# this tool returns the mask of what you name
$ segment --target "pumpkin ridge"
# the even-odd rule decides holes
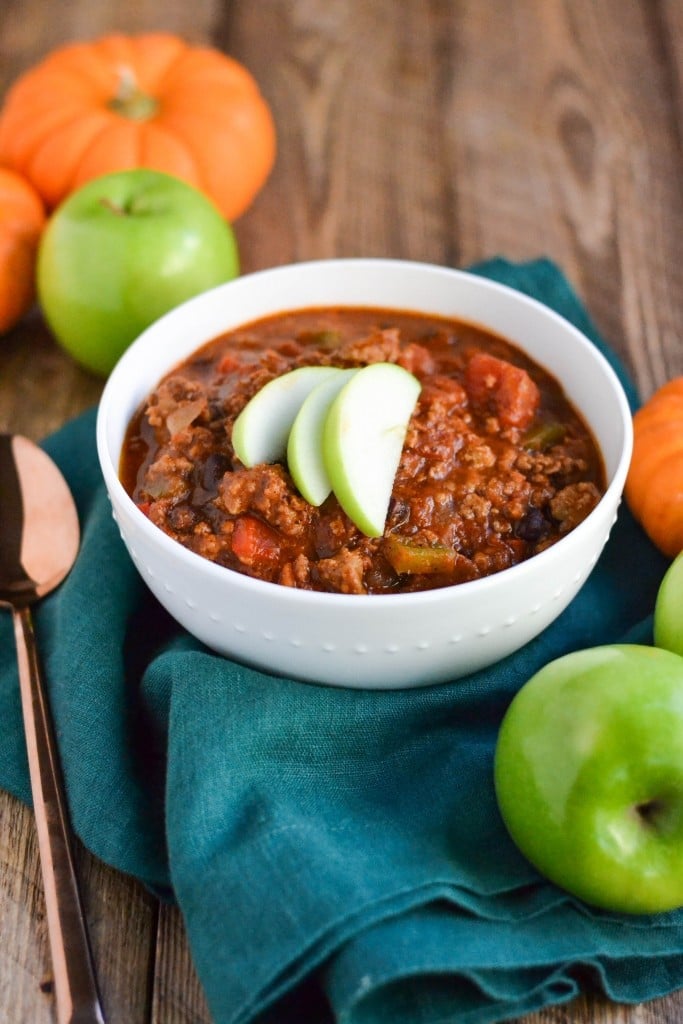
[[[60,196],[68,194],[75,188],[77,170],[85,153],[104,134],[109,130],[105,111],[91,111],[87,121],[100,122],[90,135],[83,132],[83,138],[74,149],[74,155],[69,154],[67,134],[81,124],[87,124],[86,119],[83,115],[72,120],[58,136],[54,133],[44,138],[35,148],[26,167],[27,176],[40,185],[39,191],[44,196],[49,207],[54,208],[60,201]],[[54,166],[50,150],[56,145],[65,166],[59,189],[54,186]],[[47,167],[49,182],[41,169],[43,165]]]
[[[121,106],[117,105],[117,96],[110,96],[106,104],[108,108],[122,116],[141,121],[154,120],[162,101],[162,82],[182,58],[188,47],[183,41],[167,33],[150,33],[130,38],[127,57],[122,60],[110,53],[108,48],[102,47],[103,59],[109,61],[113,71],[118,77],[117,89],[125,88],[125,74],[129,73],[133,92],[133,104],[126,110],[127,99],[123,99]],[[151,48],[163,52],[163,60],[158,60],[158,54],[152,54]]]
[[[224,204],[218,198],[215,191],[210,188],[211,174],[210,169],[215,158],[214,154],[207,154],[204,161],[204,153],[199,151],[193,143],[192,137],[188,139],[182,125],[174,125],[170,130],[167,120],[162,111],[156,122],[155,126],[162,129],[177,139],[183,151],[191,155],[192,162],[196,178],[195,186],[205,193],[210,200],[220,208],[227,220],[234,219],[225,213]],[[230,169],[225,169],[227,175]]]
[[[175,54],[173,58],[165,68],[159,73],[155,83],[155,96],[161,109],[163,103],[164,95],[168,87],[167,80],[175,78],[183,62],[187,52],[187,48],[185,47]]]
[[[147,64],[147,44],[138,45],[144,36],[128,36],[122,33],[112,32],[91,43],[92,55],[105,71],[107,76],[107,86],[103,101],[106,106],[118,88],[121,69],[129,69],[144,93],[149,91]]]
[[[30,121],[18,116],[10,116],[0,119],[0,159],[20,171],[26,166],[37,146],[49,135],[60,133],[71,124],[95,112],[95,110],[84,112],[81,105],[75,103],[64,110],[46,108],[36,112]]]
[[[220,67],[198,68],[188,61],[181,61],[173,76],[168,76],[174,80],[163,82],[165,97],[186,97],[195,93],[203,102],[215,100],[219,93],[232,102],[257,102],[265,104],[265,100],[256,82],[245,74],[228,69],[228,76]]]
[[[160,121],[158,117],[141,125],[140,142],[141,146],[140,159],[141,166],[149,167],[180,176],[177,168],[179,158],[185,162],[186,169],[183,175],[184,179],[198,188],[202,189],[202,175],[194,153],[176,133],[170,132]],[[177,158],[170,164],[167,157],[161,150],[169,151],[173,150]],[[157,144],[161,139],[161,145]]]
[[[25,79],[19,79],[17,84],[42,89],[47,78],[60,76],[64,84],[73,84],[84,98],[97,97],[96,102],[100,102],[102,97],[108,95],[111,89],[111,63],[98,58],[96,51],[89,44],[83,44],[70,55],[68,46],[62,52],[58,51],[44,65],[38,65],[27,73]]]
[[[130,169],[139,165],[141,123],[112,116],[113,124],[107,125],[105,129],[95,137],[80,161],[76,165],[73,185],[74,189],[95,177],[119,170]]]
[[[86,80],[72,69],[56,67],[50,69],[39,75],[27,74],[26,79],[19,79],[8,91],[3,104],[3,118],[10,111],[15,112],[16,106],[30,103],[45,110],[53,109],[56,96],[63,101],[67,98],[79,103],[97,105],[99,101],[98,97],[105,91],[90,80]]]
[[[214,131],[215,119],[206,116],[189,121],[169,110],[162,113],[161,121],[173,131],[195,155],[196,162],[201,175],[204,189],[219,207],[229,222],[235,220],[248,208],[270,173],[274,159],[274,136],[263,132],[256,138],[242,138],[238,129],[235,133],[221,131],[218,123]],[[212,136],[211,151],[201,148],[200,141]],[[241,172],[241,166],[244,162],[248,163],[251,173],[247,179]]]
[[[134,71],[143,91],[151,93],[157,98],[159,84],[170,68],[172,68],[188,47],[182,39],[169,33],[147,33],[130,37],[129,57],[127,63]],[[120,66],[121,61],[110,56],[109,51],[103,48],[102,53],[103,59],[109,61],[115,69]],[[106,37],[99,42],[106,42]]]

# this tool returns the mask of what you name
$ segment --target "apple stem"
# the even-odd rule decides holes
[[[158,110],[159,104],[156,98],[142,91],[139,86],[134,70],[129,65],[121,65],[118,69],[118,81],[116,93],[108,102],[109,109],[131,120],[142,121],[152,118]]]
[[[102,205],[113,213],[118,216],[125,216],[127,212],[125,208],[115,202],[110,197],[102,196],[99,200]]]

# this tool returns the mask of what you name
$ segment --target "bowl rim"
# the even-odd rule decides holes
[[[344,257],[293,262],[249,272],[187,300],[158,319],[142,332],[125,351],[110,374],[99,401],[96,420],[96,446],[102,474],[111,500],[118,498],[136,526],[163,552],[191,570],[200,571],[209,579],[232,581],[232,585],[284,602],[293,607],[324,604],[329,607],[364,609],[413,605],[418,607],[441,602],[455,594],[474,598],[506,582],[520,585],[526,576],[539,572],[556,559],[558,548],[565,553],[572,545],[578,547],[607,503],[619,504],[632,454],[633,438],[632,415],[624,389],[615,371],[597,345],[565,317],[539,300],[506,284],[468,271],[427,262],[377,257]],[[513,566],[481,578],[450,586],[421,591],[390,594],[343,594],[294,588],[252,577],[216,563],[188,549],[152,523],[134,503],[122,485],[110,451],[107,433],[109,413],[115,401],[118,382],[131,362],[137,361],[141,348],[151,344],[167,323],[183,315],[215,293],[249,287],[274,275],[289,274],[324,267],[331,272],[348,267],[432,271],[467,280],[482,289],[506,294],[512,300],[531,307],[571,332],[578,343],[589,351],[609,381],[621,416],[622,445],[614,471],[598,504],[580,524],[550,547]],[[220,330],[189,348],[186,356],[170,361],[161,371],[159,379],[204,344],[220,334]],[[301,302],[236,322],[235,327],[286,311],[306,308]],[[358,302],[335,302],[335,308],[358,307]],[[464,322],[476,324],[473,320],[462,318]],[[376,308],[388,308],[380,302]]]

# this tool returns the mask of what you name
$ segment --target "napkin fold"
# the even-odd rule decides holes
[[[194,959],[216,1024],[330,1024],[488,1024],[570,999],[588,984],[619,1001],[643,1001],[683,986],[683,912],[634,918],[593,910],[541,879],[512,845],[497,811],[492,784],[493,753],[499,723],[515,691],[545,662],[576,648],[617,641],[651,642],[651,611],[666,564],[622,506],[607,547],[581,592],[558,620],[518,653],[465,679],[423,689],[382,692],[337,689],[276,678],[218,657],[181,630],[160,608],[132,567],[115,527],[96,461],[93,412],[86,413],[44,442],[74,490],[82,525],[82,547],[73,572],[36,611],[37,629],[59,740],[73,825],[92,853],[181,906]],[[614,356],[608,351],[562,273],[546,259],[518,266],[497,258],[473,269],[542,300],[580,327],[609,357],[635,406],[636,393]],[[30,797],[9,615],[0,615],[0,785],[26,802]]]

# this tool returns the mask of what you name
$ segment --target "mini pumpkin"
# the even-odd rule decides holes
[[[0,168],[0,335],[9,330],[32,305],[35,295],[35,265],[38,244],[45,221],[45,212],[41,199],[27,181],[10,170]]]
[[[250,73],[237,61],[210,47],[192,46],[172,34],[156,33],[133,36],[111,34],[95,41],[64,45],[17,79],[9,91],[0,113],[0,163],[17,170],[29,179],[51,209],[82,183],[108,172],[142,166],[170,173],[194,185],[213,199],[228,220],[234,220],[247,209],[267,178],[275,158],[275,132],[271,112]]]
[[[635,414],[633,419],[634,435],[633,455],[625,487],[625,496],[631,510],[650,538],[663,553],[673,558],[683,549],[683,375],[670,381],[658,390]]]

